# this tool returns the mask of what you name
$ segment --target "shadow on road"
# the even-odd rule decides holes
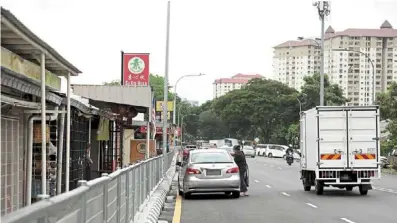
[[[213,200],[230,199],[234,199],[229,195],[223,194],[225,193],[220,193],[202,194],[196,193],[198,194],[192,194],[189,200]]]
[[[317,195],[316,196],[315,191],[306,192],[302,191],[302,193],[305,193],[310,195],[311,196],[320,197],[324,196],[325,197],[367,197],[370,195],[364,196],[360,195],[360,193],[356,190],[351,191],[347,191],[343,189],[332,189],[328,190],[324,189],[323,195]]]

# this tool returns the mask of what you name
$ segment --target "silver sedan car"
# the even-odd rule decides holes
[[[178,185],[179,195],[184,196],[185,199],[188,199],[192,193],[203,193],[224,192],[227,194],[231,194],[234,198],[238,198],[240,195],[240,179],[238,166],[235,163],[232,156],[225,150],[217,149],[208,149],[204,150],[196,150],[190,151],[189,156],[182,162],[177,163],[180,167],[180,172],[178,178]]]

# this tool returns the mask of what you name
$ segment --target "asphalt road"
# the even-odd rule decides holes
[[[180,223],[256,223],[260,222],[275,223],[306,223],[313,222],[332,223],[336,222],[359,223],[372,223],[376,222],[387,223],[397,222],[397,176],[383,175],[381,181],[375,181],[373,185],[374,189],[370,191],[367,196],[361,196],[356,188],[351,192],[335,188],[326,188],[322,196],[315,195],[314,191],[308,192],[303,191],[299,173],[299,163],[288,166],[283,159],[272,159],[261,157],[247,158],[250,168],[250,185],[249,190],[250,196],[237,199],[230,198],[224,195],[198,195],[189,200],[180,199],[181,203],[181,210]]]

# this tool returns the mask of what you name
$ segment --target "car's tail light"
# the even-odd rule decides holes
[[[228,173],[239,173],[239,168],[238,167],[234,167],[229,169],[225,172]]]
[[[193,174],[201,174],[201,171],[197,169],[191,168],[187,168],[186,173],[186,174],[190,175],[189,174],[195,175]]]

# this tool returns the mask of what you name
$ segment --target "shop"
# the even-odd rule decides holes
[[[68,99],[65,107],[63,108],[63,97],[57,94],[61,88],[61,76],[66,76],[67,83],[70,87],[70,76],[76,76],[81,72],[66,60],[50,46],[34,34],[25,26],[9,11],[1,8],[2,19],[1,24],[1,132],[2,139],[1,144],[2,169],[5,171],[1,181],[0,188],[2,196],[1,203],[1,216],[6,215],[36,201],[41,197],[56,195],[56,184],[58,180],[57,171],[59,140],[59,126],[58,117],[61,113],[65,114],[66,119],[70,121],[70,116],[66,113],[71,107]],[[65,134],[70,134],[69,128]],[[70,94],[66,94],[69,99]]]

